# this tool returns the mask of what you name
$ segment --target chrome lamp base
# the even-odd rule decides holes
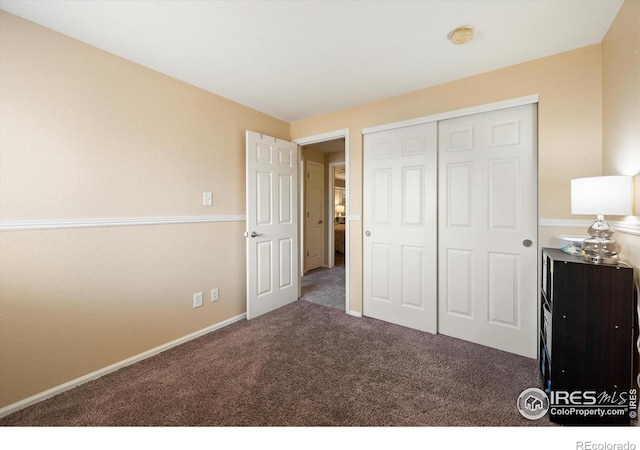
[[[589,227],[588,232],[591,237],[583,240],[583,248],[584,260],[592,263],[601,264],[612,264],[614,265],[618,263],[618,255],[621,250],[621,246],[614,240],[610,238],[615,232],[604,219],[603,215],[598,215],[596,221]]]

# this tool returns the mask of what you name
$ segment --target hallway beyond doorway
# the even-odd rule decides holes
[[[346,282],[345,275],[345,259],[343,254],[335,252],[335,265],[331,269],[327,268],[320,268],[306,273],[302,279],[302,295],[301,299],[326,306],[345,310],[346,294],[345,286]]]

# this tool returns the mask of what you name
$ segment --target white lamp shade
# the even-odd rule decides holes
[[[571,210],[572,214],[606,215],[631,215],[633,212],[633,178],[629,176],[606,176],[602,177],[579,178],[571,180]]]

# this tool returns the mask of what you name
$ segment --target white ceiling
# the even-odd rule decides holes
[[[622,4],[622,0],[550,0],[304,1],[158,1],[0,0],[0,8],[125,58],[278,118],[292,122],[393,96],[526,61],[601,42]],[[449,32],[460,25],[472,25],[476,30],[474,39],[467,45],[455,46],[446,38]]]

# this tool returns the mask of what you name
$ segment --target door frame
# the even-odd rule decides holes
[[[469,115],[487,112],[535,103],[539,103],[539,94],[533,94],[526,96],[520,97],[507,100],[490,103],[454,110],[444,112],[402,121],[394,122],[372,127],[362,128],[362,135],[416,125]]]
[[[345,182],[346,215],[345,228],[345,247],[347,250],[345,256],[345,276],[346,280],[345,293],[346,297],[345,308],[346,313],[357,317],[361,317],[360,313],[352,311],[350,299],[350,269],[349,234],[350,227],[349,223],[351,219],[350,215],[349,182],[349,152],[350,142],[349,135],[350,131],[349,128],[345,128],[319,134],[292,139],[292,142],[298,145],[300,158],[300,173],[304,174],[304,169],[301,156],[301,147],[307,145],[343,138],[345,139],[345,168],[347,175]],[[304,193],[302,187],[303,183],[299,182],[298,193],[300,206],[304,198]],[[304,237],[302,227],[302,216],[300,216],[299,225],[299,242],[303,242]],[[302,283],[303,267],[299,264],[299,287]],[[300,207],[299,214],[303,214],[304,208]],[[299,245],[301,253],[303,250],[303,245]]]

